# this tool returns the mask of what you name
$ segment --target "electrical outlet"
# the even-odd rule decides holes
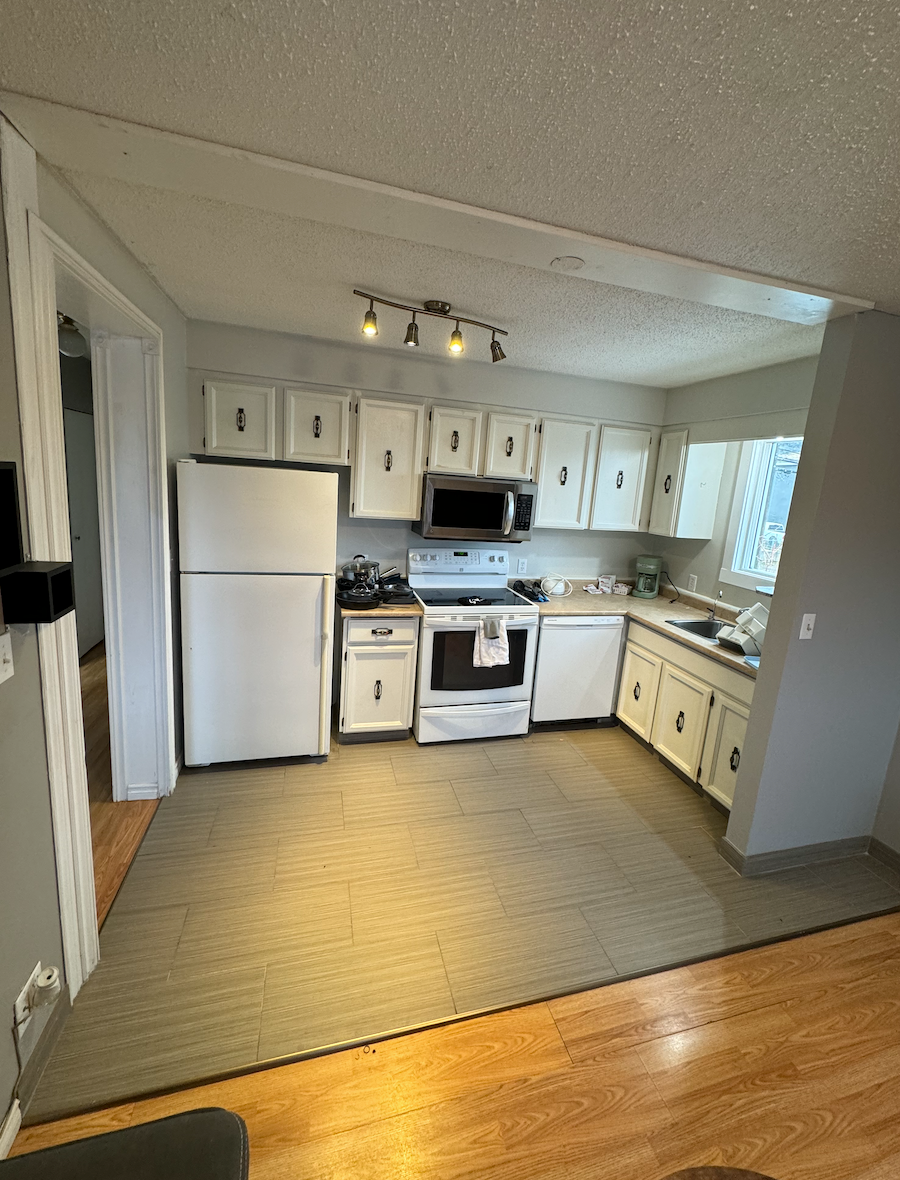
[[[803,615],[799,637],[800,640],[807,640],[812,638],[816,619],[816,614],[812,613],[807,613]]]
[[[32,1015],[32,995],[35,983],[42,970],[41,964],[39,961],[34,968],[27,982],[14,1002],[15,1035],[20,1038],[30,1022]]]
[[[527,573],[527,558],[517,558],[517,574],[522,575]]]
[[[696,574],[689,574],[687,580],[687,588],[688,592],[696,592],[698,579]]]

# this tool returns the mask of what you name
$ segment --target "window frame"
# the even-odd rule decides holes
[[[720,582],[750,590],[763,586],[774,588],[777,576],[735,567],[746,552],[749,538],[758,534],[759,523],[765,506],[766,494],[772,478],[772,457],[777,444],[788,440],[788,435],[774,438],[747,440],[742,443],[725,547],[719,575]],[[790,439],[796,438],[802,442],[802,435],[791,435]]]

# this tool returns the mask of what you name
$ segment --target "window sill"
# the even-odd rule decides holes
[[[768,586],[774,589],[775,579],[766,575],[740,572],[724,567],[720,569],[719,581],[748,590],[755,590],[760,586]]]

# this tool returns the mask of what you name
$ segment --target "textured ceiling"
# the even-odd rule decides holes
[[[887,309],[900,311],[898,192],[900,188],[900,43],[897,0],[708,0],[603,0],[239,0],[212,4],[154,0],[4,0],[0,82],[4,87],[125,119],[622,240],[874,299]]]
[[[190,317],[361,343],[373,348],[401,348],[408,315],[388,308],[378,308],[380,334],[366,343],[359,330],[366,305],[349,293],[356,286],[414,303],[436,296],[450,301],[460,314],[500,324],[510,330],[510,340],[502,342],[512,365],[661,386],[676,385],[816,353],[823,328],[796,325],[479,258],[475,256],[176,193],[80,173],[66,173],[66,179],[91,204]],[[449,326],[426,318],[420,321],[420,352],[448,359]],[[464,326],[467,360],[489,361],[489,334]]]

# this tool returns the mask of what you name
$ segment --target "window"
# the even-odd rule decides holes
[[[720,580],[749,589],[774,584],[779,565],[802,445],[802,438],[752,441],[743,444],[725,552],[725,563],[720,572]]]

